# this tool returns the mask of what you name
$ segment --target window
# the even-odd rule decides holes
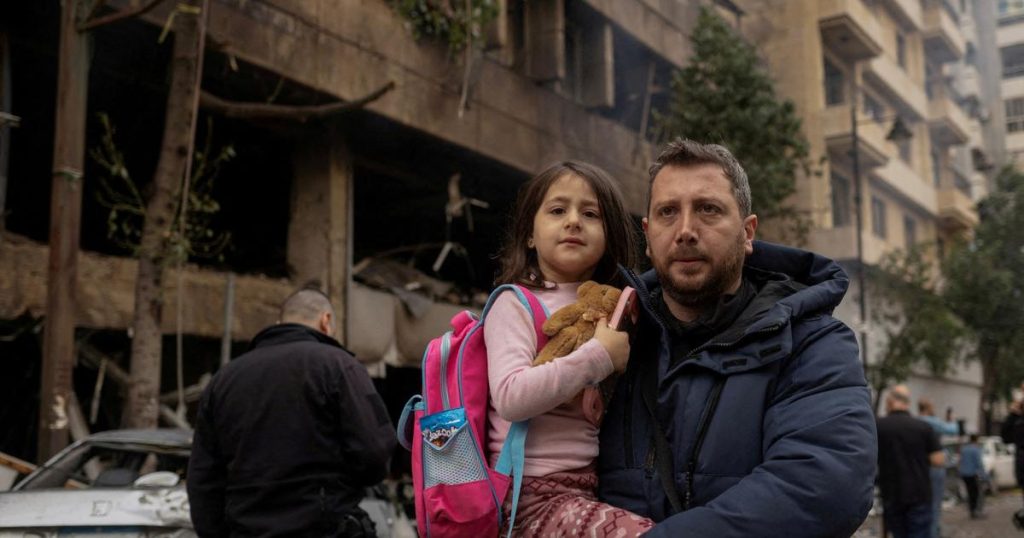
[[[863,101],[864,111],[867,116],[873,119],[877,122],[883,121],[885,114],[885,109],[883,105],[868,93],[864,91],[863,96]]]
[[[831,189],[832,213],[833,227],[840,227],[849,225],[851,220],[851,211],[850,204],[851,200],[850,191],[850,181],[845,177],[833,171],[831,174]]]
[[[871,209],[872,231],[875,235],[881,238],[885,238],[887,234],[886,227],[886,205],[880,198],[873,196],[871,198]]]
[[[942,164],[941,155],[936,149],[931,152],[931,162],[933,182],[935,187],[940,187],[941,185],[942,170],[941,168]]]
[[[935,97],[935,85],[938,78],[935,74],[935,70],[930,63],[926,63],[925,68],[925,92],[928,99],[930,100]]]
[[[1024,98],[1013,98],[1005,101],[1006,123],[1008,132],[1017,132],[1024,131]]]
[[[1020,12],[1024,12],[1024,0],[999,0],[998,11],[1000,16],[1007,15],[1012,15]]]
[[[916,227],[916,221],[911,215],[904,215],[904,230],[905,248],[909,250],[913,248],[917,244]]]
[[[896,37],[896,46],[897,62],[902,68],[906,69],[906,38],[901,32],[897,32]]]
[[[909,140],[904,140],[897,143],[900,159],[909,165],[912,165],[912,157],[911,144]]]
[[[824,60],[824,73],[825,95],[826,105],[830,106],[842,104],[845,100],[845,87],[844,74],[831,62],[826,57]]]
[[[1002,75],[1004,79],[1014,78],[1024,76],[1024,44],[1018,44],[1002,48],[1000,52],[1002,60]]]

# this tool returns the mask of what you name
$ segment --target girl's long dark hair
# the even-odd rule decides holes
[[[618,186],[605,171],[598,167],[584,162],[570,160],[553,164],[527,182],[519,189],[517,199],[506,228],[507,232],[503,247],[498,257],[500,268],[495,285],[514,283],[536,288],[542,287],[545,277],[540,270],[535,249],[528,248],[528,241],[532,234],[534,218],[550,186],[560,178],[568,174],[575,175],[588,183],[597,197],[605,234],[605,251],[591,278],[599,283],[619,286],[623,284],[618,268],[620,264],[632,269],[636,264],[637,240],[634,224],[621,201],[623,197]]]

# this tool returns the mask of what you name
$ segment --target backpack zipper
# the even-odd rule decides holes
[[[686,481],[686,490],[684,494],[683,510],[689,509],[693,493],[693,481],[697,463],[706,435],[712,417],[717,407],[726,379],[725,377],[720,377],[715,383],[708,402],[700,419],[697,432],[697,437],[694,448],[687,466]]]
[[[450,352],[452,331],[448,331],[442,336],[440,354],[441,352],[440,371],[440,385],[442,400],[442,410],[448,410],[450,405],[447,384],[447,369]]]

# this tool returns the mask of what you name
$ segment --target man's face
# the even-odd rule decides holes
[[[651,190],[651,201],[648,217],[642,220],[647,242],[647,252],[657,273],[670,308],[678,318],[680,314],[672,303],[692,313],[691,320],[705,308],[717,301],[721,295],[735,292],[739,287],[745,256],[751,253],[757,219],[755,215],[742,217],[729,180],[720,166],[711,163],[686,166],[665,166],[655,177]]]

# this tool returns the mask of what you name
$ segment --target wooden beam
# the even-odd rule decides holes
[[[80,224],[88,76],[90,62],[88,36],[77,31],[79,12],[86,7],[80,0],[66,0],[62,8],[58,65],[57,98],[51,200],[47,302],[43,347],[38,443],[39,461],[45,461],[69,444],[67,406],[72,395],[71,379],[74,350],[77,266],[80,236]]]
[[[302,123],[314,119],[322,119],[341,113],[362,108],[383,96],[395,87],[395,82],[389,82],[367,95],[351,101],[321,105],[286,105],[251,102],[239,102],[223,99],[203,90],[200,95],[200,106],[209,111],[219,113],[230,118],[290,120]]]

